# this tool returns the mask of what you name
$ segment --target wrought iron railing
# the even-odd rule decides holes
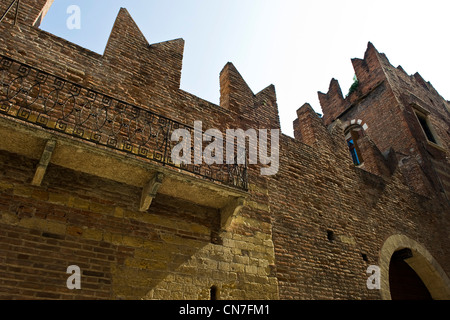
[[[172,132],[176,129],[185,129],[194,134],[194,128],[170,119],[138,106],[133,105],[91,89],[86,88],[77,84],[4,56],[0,54],[0,113],[6,116],[11,117],[37,125],[45,129],[65,134],[100,145],[132,154],[138,157],[157,162],[165,166],[171,166],[220,183],[246,190],[248,186],[247,175],[247,165],[229,164],[198,165],[192,164],[176,164],[172,162],[171,151],[178,142],[171,142]]]

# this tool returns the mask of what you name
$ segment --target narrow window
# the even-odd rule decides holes
[[[358,146],[358,141],[363,131],[361,127],[360,126],[356,126],[349,129],[346,133],[346,140],[349,151],[353,161],[354,165],[358,166],[362,164],[363,162],[362,156]]]
[[[415,112],[421,126],[428,140],[433,143],[438,144],[436,139],[431,128],[431,126],[430,124],[427,116],[421,113],[417,112]]]
[[[360,165],[361,163],[359,159],[358,154],[356,150],[355,143],[353,139],[351,137],[347,142],[351,156],[352,156],[353,163],[356,165]]]

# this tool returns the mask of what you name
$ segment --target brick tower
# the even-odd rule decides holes
[[[450,198],[450,170],[448,156],[449,144],[450,103],[441,97],[437,91],[417,73],[412,76],[407,75],[400,65],[397,69],[391,65],[385,55],[378,52],[373,45],[369,43],[364,59],[351,59],[358,82],[356,89],[344,99],[338,82],[333,79],[327,94],[319,93],[319,97],[324,114],[324,125],[332,125],[336,120],[340,121],[354,157],[355,164],[370,172],[382,173],[383,157],[388,166],[399,166],[404,175],[409,186],[419,194],[437,196],[440,202]]]

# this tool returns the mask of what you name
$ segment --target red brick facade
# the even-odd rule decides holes
[[[121,101],[145,115],[145,110],[160,115],[159,124],[167,120],[193,127],[194,121],[203,121],[203,129],[279,129],[280,125],[274,85],[254,95],[232,63],[226,64],[220,75],[220,105],[215,105],[180,89],[184,41],[180,39],[150,45],[126,10],[120,10],[103,56],[36,28],[52,1],[22,1],[15,26],[13,9],[0,24],[1,75],[11,72],[11,64],[31,67],[38,85],[13,93],[22,83],[2,80],[0,99],[0,299],[208,299],[213,285],[220,299],[382,299],[390,297],[387,273],[382,267],[397,249],[412,248],[414,258],[410,264],[436,299],[450,298],[449,209],[450,187],[448,153],[450,148],[449,125],[449,103],[418,75],[409,76],[400,68],[395,68],[370,43],[364,58],[352,60],[360,86],[345,99],[337,81],[332,80],[328,94],[318,93],[324,113],[323,119],[307,104],[298,110],[294,126],[295,138],[280,135],[280,162],[278,175],[261,176],[259,165],[249,165],[245,173],[249,184],[231,186],[211,177],[202,168],[186,171],[141,155],[135,144],[115,141],[114,149],[78,127],[63,131],[60,124],[40,123],[49,110],[48,102],[59,79],[76,91],[62,106],[58,118],[68,117],[67,102],[79,93],[76,88]],[[358,127],[357,148],[363,162],[358,167],[353,164],[345,138],[349,129]],[[382,290],[369,290],[366,285],[368,265],[381,265]],[[68,290],[66,268],[77,264],[82,271],[81,290]],[[119,134],[130,130],[139,117],[132,114],[122,122]],[[424,116],[437,141],[430,143],[417,114]],[[44,157],[49,140],[56,144],[50,160]],[[55,83],[45,88],[41,70]],[[148,209],[141,206],[145,197],[152,200]],[[86,106],[69,114],[81,116]],[[158,172],[164,178],[162,183],[154,183]],[[18,79],[28,79],[18,67]],[[0,13],[4,12],[9,4],[1,2]],[[33,91],[41,95],[32,102]]]

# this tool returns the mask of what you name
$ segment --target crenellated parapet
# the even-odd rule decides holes
[[[360,84],[345,98],[337,80],[333,79],[327,93],[319,95],[325,114],[323,118],[308,103],[298,109],[294,127],[295,139],[272,130],[280,127],[275,88],[272,84],[255,94],[232,63],[227,63],[220,74],[220,106],[180,89],[184,41],[180,39],[150,45],[126,9],[120,9],[103,55],[96,53],[37,28],[52,1],[20,0],[22,10],[15,10],[15,0],[0,1],[0,10],[11,9],[0,24],[0,254],[1,269],[0,299],[18,299],[229,300],[378,299],[403,295],[385,280],[405,282],[400,259],[409,264],[430,291],[415,293],[415,298],[449,299],[449,203],[437,194],[447,192],[450,182],[448,159],[448,103],[419,75],[410,76],[400,67],[395,69],[370,43],[364,58],[352,60]],[[368,289],[369,269],[380,265],[383,291]],[[69,273],[74,266],[82,273],[80,289],[69,288]],[[407,292],[416,284],[408,279]],[[248,146],[248,156],[240,152]]]
[[[221,128],[224,123],[232,123],[235,128],[255,128],[280,129],[280,125],[275,88],[272,84],[256,94],[252,92],[242,76],[232,63],[227,63],[220,74],[220,106],[192,99],[189,94],[180,89],[184,48],[185,43],[183,39],[178,39],[152,44],[148,41],[126,9],[120,8],[103,54],[98,54],[39,29],[37,21],[41,21],[53,1],[21,1],[18,13],[17,26],[14,25],[15,9],[14,5],[0,25],[0,30],[4,30],[4,40],[0,45],[0,49],[19,61],[46,70],[50,68],[54,71],[54,75],[118,98],[129,102],[172,119],[193,125],[195,120],[204,120],[205,126]],[[0,13],[8,8],[3,1]],[[208,116],[213,112],[218,113],[215,117]]]
[[[103,59],[109,64],[132,74],[145,84],[150,85],[156,83],[164,83],[167,88],[174,90],[180,89],[181,74],[184,46],[184,39],[178,39],[150,45],[129,13],[125,8],[121,8],[116,19],[103,55]]]
[[[343,96],[341,88],[338,81],[336,79],[332,79],[330,83],[329,89],[326,94],[319,92],[318,95],[321,106],[324,113],[324,120],[326,124],[330,124],[332,121],[332,119],[336,119],[346,108],[347,104]]]
[[[220,73],[220,107],[240,116],[248,118],[253,122],[259,123],[266,128],[275,129],[280,129],[280,125],[275,88],[272,84],[258,93],[254,94],[242,76],[233,64],[229,61]]]
[[[360,99],[364,97],[380,85],[384,81],[386,80],[386,75],[384,70],[384,66],[389,64],[384,54],[380,54],[370,41],[369,43],[363,60],[356,58],[351,60],[354,69],[358,84],[354,90],[344,97],[339,83],[336,79],[332,79],[327,93],[318,92],[319,99],[324,115],[324,123],[328,125],[338,118],[341,114],[349,108]]]

